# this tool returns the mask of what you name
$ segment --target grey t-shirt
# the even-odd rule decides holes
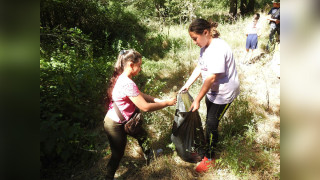
[[[239,85],[239,81],[235,63],[234,57],[231,49],[229,45],[223,40],[219,38],[213,38],[210,44],[207,48],[201,48],[198,63],[201,69],[202,81],[204,82],[207,76],[213,74],[222,73],[219,80],[213,83],[207,94],[208,99],[212,102],[216,104],[226,104],[230,103],[238,96],[240,92]]]
[[[278,13],[277,14],[278,9],[279,9],[281,8],[277,8],[273,7],[268,13],[269,16],[269,14],[273,15],[274,13],[274,17],[272,18],[280,20],[280,9]],[[275,27],[280,28],[280,24],[281,23],[277,24],[273,21],[270,21],[270,27],[273,28],[277,28]]]

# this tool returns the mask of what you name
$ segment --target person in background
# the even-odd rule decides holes
[[[247,37],[246,42],[246,54],[243,62],[245,63],[247,62],[246,58],[249,52],[249,49],[251,49],[251,53],[249,59],[249,63],[250,61],[254,50],[257,49],[258,43],[258,37],[260,37],[261,33],[260,34],[261,27],[259,21],[260,15],[261,14],[258,13],[254,14],[253,21],[249,23],[246,29],[246,33],[245,33]]]
[[[267,51],[269,51],[270,45],[273,44],[273,41],[275,33],[277,32],[280,40],[280,2],[279,0],[275,0],[274,2],[273,0],[273,6],[269,12],[268,11],[268,16],[267,20],[269,20],[270,28],[269,39],[267,47]]]
[[[145,112],[158,110],[170,106],[175,105],[177,99],[173,98],[166,100],[161,100],[141,92],[131,77],[137,76],[141,69],[142,57],[139,52],[132,50],[122,50],[119,55],[117,60],[107,93],[109,104],[109,109],[104,120],[104,126],[110,145],[112,154],[107,166],[107,170],[106,179],[113,179],[116,171],[122,158],[123,157],[127,141],[127,135],[124,129],[124,125],[130,118],[137,108]],[[150,145],[147,137],[147,133],[144,129],[137,135],[133,137],[137,139],[143,151],[148,164],[153,156],[153,152],[150,148]],[[113,101],[117,106],[125,120],[121,121],[113,105]]]
[[[194,112],[200,108],[200,102],[205,96],[206,107],[207,105],[206,125],[205,129],[206,133],[205,136],[207,147],[207,151],[201,162],[197,165],[195,170],[198,172],[206,172],[211,167],[215,166],[215,153],[218,140],[218,126],[220,121],[232,102],[240,94],[238,74],[236,68],[235,60],[230,46],[223,40],[219,38],[220,34],[216,29],[219,24],[202,19],[196,19],[189,25],[189,34],[195,44],[200,47],[200,56],[198,60],[198,63],[192,74],[184,85],[179,91],[183,91],[188,90],[198,77],[202,76],[202,86],[199,93],[194,100],[190,108]]]

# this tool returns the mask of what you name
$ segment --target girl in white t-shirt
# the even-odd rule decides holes
[[[261,29],[259,21],[260,15],[261,14],[257,13],[255,15],[254,13],[253,21],[248,24],[246,28],[246,32],[245,33],[247,37],[246,40],[246,54],[244,59],[244,63],[248,62],[247,61],[246,58],[249,52],[249,49],[251,49],[250,57],[249,58],[249,63],[250,61],[254,50],[257,49],[258,45],[258,37],[260,37],[261,33],[260,34]]]
[[[141,71],[142,57],[139,52],[132,50],[122,50],[118,57],[110,83],[108,90],[108,102],[109,108],[104,120],[104,128],[107,134],[112,153],[106,169],[106,179],[113,179],[115,173],[124,154],[127,140],[127,134],[124,130],[124,125],[137,108],[145,112],[158,110],[175,104],[177,99],[173,98],[168,100],[161,100],[145,94],[140,91],[132,79],[135,76]],[[132,136],[137,139],[143,151],[148,164],[153,155],[153,153],[150,148],[147,139],[147,133],[143,128],[140,133]],[[113,105],[113,101],[115,103],[124,119],[125,120],[121,121]]]
[[[200,55],[197,66],[188,80],[180,90],[180,92],[188,89],[201,74],[203,83],[200,91],[191,106],[190,110],[194,111],[198,110],[200,106],[200,102],[205,95],[205,99],[207,107],[206,130],[206,135],[207,151],[204,156],[202,161],[197,165],[196,170],[198,172],[203,172],[208,171],[209,167],[214,166],[215,161],[214,157],[215,153],[215,149],[218,139],[218,128],[219,122],[232,102],[239,94],[239,82],[234,57],[230,46],[223,40],[219,38],[219,33],[216,29],[219,24],[210,22],[203,19],[196,19],[189,25],[189,34],[195,44],[200,47]]]

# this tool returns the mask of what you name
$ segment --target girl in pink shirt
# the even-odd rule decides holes
[[[177,99],[173,98],[168,100],[161,100],[145,94],[140,91],[132,79],[132,77],[138,75],[141,69],[142,57],[139,52],[132,50],[122,50],[119,55],[115,66],[113,75],[110,81],[110,85],[108,89],[108,94],[109,108],[104,120],[104,128],[107,134],[112,152],[111,158],[107,166],[107,172],[106,179],[113,179],[120,161],[123,156],[127,140],[127,135],[124,129],[125,122],[130,119],[136,108],[139,108],[140,110],[145,112],[158,110],[170,106],[175,105]],[[142,130],[140,134],[134,136],[143,150],[146,159],[148,164],[153,155],[148,144],[146,131]],[[113,105],[113,101],[116,103],[125,121],[121,121],[117,114]]]

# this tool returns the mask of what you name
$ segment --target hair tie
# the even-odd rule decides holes
[[[126,53],[126,50],[121,50],[120,53],[120,55],[122,55]]]

